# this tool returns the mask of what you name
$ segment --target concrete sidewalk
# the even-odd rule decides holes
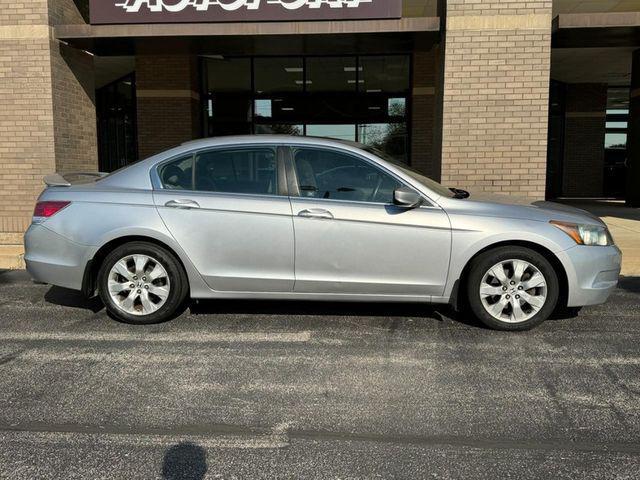
[[[623,264],[622,275],[629,276],[640,276],[640,209],[627,208],[623,201],[593,200],[563,200],[562,203],[586,210],[602,218],[608,225],[616,242],[623,252]],[[23,252],[23,246],[19,243],[22,238],[16,235],[15,238],[0,238],[0,269],[24,269]]]

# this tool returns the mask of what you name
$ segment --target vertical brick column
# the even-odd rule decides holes
[[[628,133],[627,160],[628,164],[627,189],[627,205],[634,207],[640,207],[640,49],[633,52],[633,61],[631,86],[630,111]]]
[[[29,224],[35,200],[43,188],[42,177],[57,170],[76,167],[84,169],[97,166],[95,134],[95,112],[92,101],[93,92],[90,56],[79,52],[63,56],[60,43],[52,37],[52,26],[61,23],[75,23],[85,21],[78,11],[75,0],[15,0],[2,5],[0,12],[0,183],[0,244],[22,244],[21,236]]]
[[[440,157],[439,152],[435,151],[435,144],[434,140],[435,130],[436,87],[438,47],[432,47],[428,50],[417,49],[413,55],[413,65],[411,123],[412,130],[411,143],[411,165],[431,178],[438,179],[440,175]]]
[[[96,112],[95,107],[95,75],[93,57],[86,52],[70,47],[52,38],[50,48],[52,85],[53,83],[52,99],[54,122],[54,140],[57,171],[97,171],[98,166]],[[87,22],[89,13],[88,0],[49,0],[50,25],[69,24],[83,24]]]
[[[46,0],[24,0],[3,4],[0,14],[0,186],[0,244],[18,244],[22,242],[21,235],[29,224],[35,198],[42,189],[42,176],[54,170],[55,164],[53,137],[53,119],[51,103],[52,90],[50,56],[50,31],[48,21],[48,6]]]
[[[567,89],[565,121],[565,131],[563,177],[563,196],[596,197],[603,195],[604,179],[604,167],[607,95],[607,84],[570,84]]]
[[[187,53],[166,55],[144,54],[136,55],[136,85],[138,125],[138,145],[140,158],[144,158],[200,136],[200,96],[198,92],[197,57]]]
[[[552,23],[552,2],[548,0],[535,1],[501,0],[447,0],[446,13],[446,37],[443,109],[442,182],[447,185],[462,187],[481,188],[485,190],[542,199],[545,194],[551,29]]]

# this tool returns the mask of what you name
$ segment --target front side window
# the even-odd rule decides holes
[[[247,148],[205,151],[197,154],[195,160],[195,191],[228,193],[274,195],[278,195],[276,149],[268,147]]]
[[[363,160],[351,155],[335,151],[309,148],[299,148],[294,151],[294,161],[298,182],[301,197],[336,200],[383,203],[391,203],[393,199],[393,193],[395,189],[402,187],[402,184],[393,177],[378,168]]]

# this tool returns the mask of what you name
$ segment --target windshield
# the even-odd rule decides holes
[[[414,169],[379,150],[371,147],[364,147],[363,150],[377,156],[399,168],[404,173],[408,175],[415,180],[424,185],[432,191],[439,195],[447,197],[454,197],[455,193],[450,189],[444,186]]]

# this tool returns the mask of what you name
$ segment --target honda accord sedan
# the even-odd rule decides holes
[[[504,330],[527,330],[541,323],[558,309],[571,309],[605,302],[618,281],[622,255],[602,221],[583,211],[552,203],[524,201],[445,187],[368,146],[314,138],[279,136],[251,136],[210,139],[190,142],[107,175],[50,175],[35,208],[33,221],[25,236],[26,266],[34,280],[99,295],[112,316],[127,323],[148,324],[166,321],[180,313],[189,299],[258,299],[375,302],[419,302],[450,305],[471,312],[488,327]]]

